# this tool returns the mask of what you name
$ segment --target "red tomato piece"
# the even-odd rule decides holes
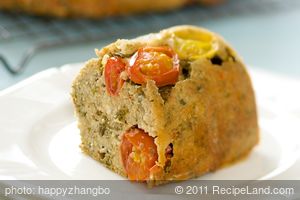
[[[133,128],[124,133],[122,140],[120,150],[121,148],[121,155],[123,164],[128,176],[128,179],[138,181],[145,181],[149,179],[150,173],[150,169],[155,165],[158,158],[157,148],[154,142],[154,138],[150,136],[144,131],[141,129]]]
[[[104,72],[106,88],[107,92],[112,96],[114,96],[118,95],[119,92],[123,85],[124,81],[125,80],[121,79],[120,75],[125,69],[126,65],[122,60],[120,57],[110,57],[107,62],[105,66]]]
[[[171,48],[167,47],[145,47],[140,49],[131,57],[127,71],[130,79],[134,82],[138,84],[145,84],[147,80],[154,80],[157,86],[160,87],[168,85],[172,85],[176,83],[178,79],[179,73],[179,63],[178,56]]]

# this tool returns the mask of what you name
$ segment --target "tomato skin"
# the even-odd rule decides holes
[[[138,84],[145,84],[149,80],[154,80],[157,86],[160,87],[168,85],[172,85],[176,83],[178,79],[179,73],[179,63],[178,56],[171,48],[167,47],[145,47],[140,49],[131,57],[127,71],[130,79],[134,82]],[[143,73],[143,67],[148,66],[155,68],[153,71],[149,70],[150,73],[148,74]],[[169,64],[168,63],[168,59],[172,60],[171,61],[171,66],[165,66]],[[154,70],[160,71],[156,74],[155,74]],[[164,57],[160,56],[154,56],[157,55],[164,55]],[[153,54],[151,58],[151,53]],[[147,61],[147,57],[149,57],[148,59]]]
[[[105,66],[104,73],[105,79],[106,89],[109,95],[113,96],[117,96],[124,83],[124,81],[120,76],[120,75],[125,69],[126,65],[122,60],[120,57],[110,57],[107,61],[106,65]]]
[[[149,179],[150,173],[150,169],[155,165],[158,158],[157,148],[154,142],[154,138],[150,136],[145,132],[141,129],[133,128],[124,133],[120,147],[122,160],[124,167],[130,180],[141,181],[145,181]]]

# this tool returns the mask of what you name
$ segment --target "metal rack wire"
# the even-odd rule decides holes
[[[127,35],[135,35],[136,32],[141,33],[145,33],[149,31],[155,31],[167,26],[186,23],[191,24],[194,22],[208,19],[224,17],[232,15],[248,14],[255,12],[272,12],[284,9],[300,8],[300,1],[294,0],[250,0],[246,1],[234,0],[229,1],[227,3],[218,7],[208,7],[192,6],[177,10],[165,13],[148,14],[110,18],[100,20],[68,19],[63,20],[37,17],[0,12],[0,42],[8,43],[13,41],[30,39],[35,41],[24,50],[17,65],[13,67],[9,60],[0,49],[0,63],[12,74],[17,74],[22,72],[29,63],[32,58],[37,54],[42,51],[56,47],[78,43],[90,42],[115,37]]]

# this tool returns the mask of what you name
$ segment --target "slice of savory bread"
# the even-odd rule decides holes
[[[204,29],[192,26],[177,26],[131,40],[118,40],[97,52],[98,58],[88,61],[75,80],[72,89],[72,95],[81,135],[82,142],[81,147],[84,152],[93,158],[119,174],[127,177],[131,180],[146,181],[150,184],[158,184],[174,180],[183,180],[199,176],[245,157],[257,143],[259,139],[255,101],[250,79],[241,60],[228,44],[219,36]]]

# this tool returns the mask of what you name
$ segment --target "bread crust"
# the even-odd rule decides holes
[[[230,164],[245,157],[258,142],[259,138],[255,98],[250,78],[241,59],[231,47],[219,36],[204,29],[192,26],[177,26],[162,31],[156,34],[151,34],[131,40],[119,40],[96,52],[99,58],[88,62],[74,82],[72,94],[81,133],[83,151],[121,175],[127,176],[120,158],[119,146],[122,134],[132,126],[137,126],[147,132],[154,138],[158,153],[157,170],[150,175],[149,184],[155,185],[174,180],[183,180],[199,176],[218,169],[225,165]],[[103,64],[107,55],[132,55],[139,47],[152,46],[171,45],[169,38],[179,31],[189,34],[202,33],[212,35],[211,39],[216,47],[216,52],[210,57],[204,57],[189,62],[189,74],[187,78],[181,72],[179,80],[175,85],[170,87],[166,96],[162,95],[161,89],[156,87],[154,81],[149,81],[144,85],[137,85],[126,81],[118,97],[111,97],[106,93],[103,75]],[[97,122],[103,118],[108,119],[105,128],[111,132],[105,136],[98,131],[102,124]],[[173,155],[169,162],[166,158],[165,150],[171,143],[173,147]],[[105,155],[109,157],[107,162],[100,158],[101,145],[106,147],[109,151]],[[121,120],[117,119],[117,113],[125,107],[126,113]],[[216,55],[218,56],[218,62],[213,62]],[[99,120],[94,121],[98,116]]]
[[[45,16],[51,16],[63,18],[68,17],[100,18],[109,16],[124,15],[128,14],[148,12],[153,11],[162,11],[175,9],[183,6],[192,2],[199,2],[205,4],[214,4],[220,0],[202,0],[198,1],[186,0],[144,0],[140,1],[136,0],[135,1],[131,0],[75,0],[43,0],[42,2],[39,0],[0,0],[0,9],[14,11],[19,11],[31,14]]]

